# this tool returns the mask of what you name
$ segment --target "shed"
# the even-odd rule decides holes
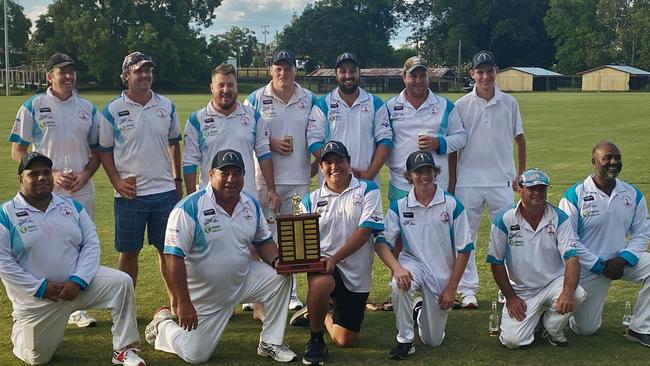
[[[578,73],[582,78],[582,91],[619,91],[640,90],[646,87],[650,78],[650,72],[629,66],[611,65],[605,65],[588,70]]]
[[[542,91],[557,90],[558,86],[558,78],[564,76],[549,70],[537,67],[509,67],[498,71],[496,79],[500,89],[506,91]]]

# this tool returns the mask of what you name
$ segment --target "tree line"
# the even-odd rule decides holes
[[[336,54],[348,49],[358,54],[364,67],[398,67],[408,57],[419,53],[433,64],[444,66],[457,66],[460,51],[460,63],[466,63],[476,51],[486,48],[496,53],[500,66],[535,66],[549,68],[564,74],[571,74],[604,64],[623,64],[650,70],[650,0],[318,0],[306,6],[302,13],[293,15],[290,23],[267,45],[262,44],[254,30],[234,26],[225,33],[206,37],[203,32],[212,25],[222,0],[55,0],[36,22],[34,33],[30,32],[31,22],[25,17],[23,8],[13,0],[9,0],[9,33],[11,64],[15,65],[43,61],[55,51],[65,51],[78,61],[84,77],[103,85],[118,85],[121,58],[132,50],[140,50],[151,55],[157,62],[156,78],[171,85],[204,80],[211,67],[235,56],[239,66],[266,66],[270,52],[278,48],[292,49],[298,57],[307,61],[307,68],[332,67]],[[411,30],[405,44],[395,50],[389,41],[404,27]],[[4,28],[0,23],[0,37],[4,37]]]

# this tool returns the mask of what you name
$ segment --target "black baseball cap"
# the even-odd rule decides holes
[[[335,69],[339,67],[340,64],[344,62],[349,61],[353,63],[358,67],[358,61],[357,57],[354,53],[348,52],[347,51],[337,56],[336,60]]]
[[[290,51],[283,49],[276,51],[273,56],[272,63],[274,65],[278,63],[283,61],[288,63],[291,65],[295,65],[295,60],[294,56]]]
[[[344,144],[338,141],[333,141],[333,140],[326,143],[322,149],[321,158],[322,159],[328,154],[332,153],[344,158],[350,158],[348,151]]]
[[[212,161],[211,168],[214,169],[221,169],[227,166],[235,166],[245,170],[244,163],[241,154],[237,151],[230,149],[226,149],[217,152]]]
[[[124,58],[122,66],[122,72],[127,71],[131,65],[136,65],[136,69],[138,69],[144,65],[148,63],[152,65],[152,68],[156,66],[151,57],[141,52],[136,51],[129,54]]]
[[[484,50],[478,52],[473,56],[472,61],[472,68],[475,68],[480,65],[486,63],[491,65],[496,66],[496,59],[493,53],[489,51]]]
[[[412,153],[408,156],[406,163],[406,169],[409,173],[421,167],[429,166],[433,168],[434,170],[439,171],[440,167],[436,165],[431,152],[427,151],[420,150]]]
[[[46,64],[46,68],[48,72],[55,68],[60,68],[69,65],[73,65],[76,69],[76,65],[74,61],[71,57],[64,53],[59,52],[52,55]]]
[[[37,152],[30,152],[30,153],[23,155],[19,164],[18,169],[18,175],[20,175],[24,170],[28,169],[31,164],[39,161],[44,163],[50,167],[48,168],[52,168],[53,164],[52,160],[46,156]]]

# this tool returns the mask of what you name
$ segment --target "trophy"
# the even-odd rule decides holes
[[[308,213],[304,214],[300,212],[300,207],[301,197],[296,194],[292,197],[293,209],[293,214],[289,215],[279,215],[275,217],[279,250],[279,260],[277,266],[277,274],[283,274],[309,272],[322,272],[325,268],[325,263],[320,261],[319,213]]]

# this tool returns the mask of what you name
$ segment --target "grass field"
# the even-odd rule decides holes
[[[646,194],[650,194],[650,170],[647,165],[650,133],[650,93],[527,93],[514,95],[520,103],[527,142],[528,166],[544,168],[551,176],[550,201],[556,204],[565,189],[591,172],[590,155],[592,146],[601,139],[611,139],[619,145],[623,154],[624,167],[621,178],[635,184]],[[638,285],[613,283],[605,308],[603,326],[594,337],[579,337],[568,332],[570,348],[555,348],[540,339],[532,347],[510,352],[499,346],[498,339],[489,336],[487,330],[490,302],[496,298],[496,286],[484,261],[489,227],[484,216],[478,237],[478,259],[481,287],[479,294],[480,309],[473,311],[453,311],[449,317],[445,342],[434,350],[417,342],[417,352],[408,358],[407,364],[491,365],[592,364],[598,365],[621,364],[648,365],[650,357],[647,349],[623,339],[621,321],[625,300],[635,300]],[[351,349],[337,349],[329,342],[330,349],[329,364],[385,364],[393,362],[387,358],[387,352],[394,345],[396,332],[393,312],[368,312],[365,318],[358,347]],[[90,329],[69,328],[62,344],[52,361],[52,365],[87,365],[108,364],[111,353],[110,319],[108,311],[92,311],[92,315],[99,319],[98,327]],[[165,303],[166,294],[157,268],[155,250],[148,246],[142,251],[137,298],[137,312],[142,342],[142,355],[150,365],[173,365],[182,363],[177,356],[154,351],[144,340],[143,332],[155,309]],[[260,324],[252,320],[250,314],[238,312],[231,322],[208,364],[271,365],[273,361],[255,356]],[[113,246],[113,190],[101,168],[95,178],[97,195],[96,222],[102,246],[102,264],[115,268],[117,256]],[[0,365],[21,365],[11,352],[11,305],[5,295],[0,295]],[[10,143],[0,144],[0,199],[7,200],[17,192],[16,165],[10,158]],[[190,112],[204,106],[210,100],[206,90],[205,95],[167,94],[176,103],[183,125]],[[8,136],[16,112],[25,97],[0,97],[0,130]],[[371,297],[380,303],[388,297],[389,271],[376,259]],[[305,328],[288,327],[284,339],[298,355],[302,354],[308,335]],[[110,92],[83,95],[100,107],[116,93]],[[306,293],[304,276],[299,276],[299,294],[303,300]],[[385,169],[382,174],[384,188],[387,177]],[[461,95],[448,95],[453,101]]]

